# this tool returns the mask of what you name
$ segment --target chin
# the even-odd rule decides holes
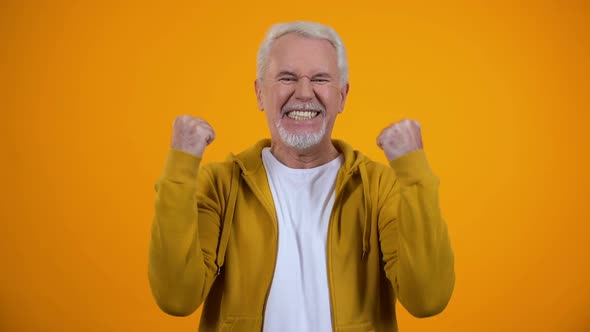
[[[320,129],[316,131],[308,132],[293,132],[289,131],[282,126],[280,122],[277,125],[278,133],[281,140],[285,145],[289,146],[298,150],[307,150],[316,146],[320,144],[324,139],[326,135],[326,126],[322,125]]]
[[[280,130],[283,128],[279,128],[279,133],[281,140],[285,145],[289,146],[298,150],[307,150],[316,146],[320,144],[323,140],[325,135],[325,131],[316,132],[308,133],[290,133],[284,130]]]

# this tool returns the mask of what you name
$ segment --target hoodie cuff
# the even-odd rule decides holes
[[[398,178],[403,185],[411,185],[417,183],[429,178],[435,177],[428,163],[425,153],[423,149],[419,149],[408,153],[390,161],[390,165],[395,172]]]
[[[202,158],[193,155],[177,149],[171,148],[168,153],[162,177],[180,183],[192,183],[196,178],[199,166],[201,162]]]

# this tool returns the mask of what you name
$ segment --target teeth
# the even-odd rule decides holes
[[[292,111],[288,113],[287,112],[287,116],[293,119],[298,120],[305,120],[313,118],[318,115],[319,112],[313,111]]]

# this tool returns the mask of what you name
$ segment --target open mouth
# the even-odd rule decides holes
[[[312,119],[319,115],[321,113],[318,111],[291,111],[286,113],[286,116],[292,119],[300,121],[301,120],[307,120]]]

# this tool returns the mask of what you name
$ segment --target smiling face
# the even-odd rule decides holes
[[[279,37],[273,44],[269,54],[267,67],[263,77],[256,81],[255,85],[259,109],[265,111],[271,134],[273,144],[283,144],[288,147],[300,150],[306,150],[313,147],[331,145],[331,135],[336,116],[343,110],[348,90],[348,84],[341,87],[336,51],[330,42],[326,40],[306,37],[293,33]]]

